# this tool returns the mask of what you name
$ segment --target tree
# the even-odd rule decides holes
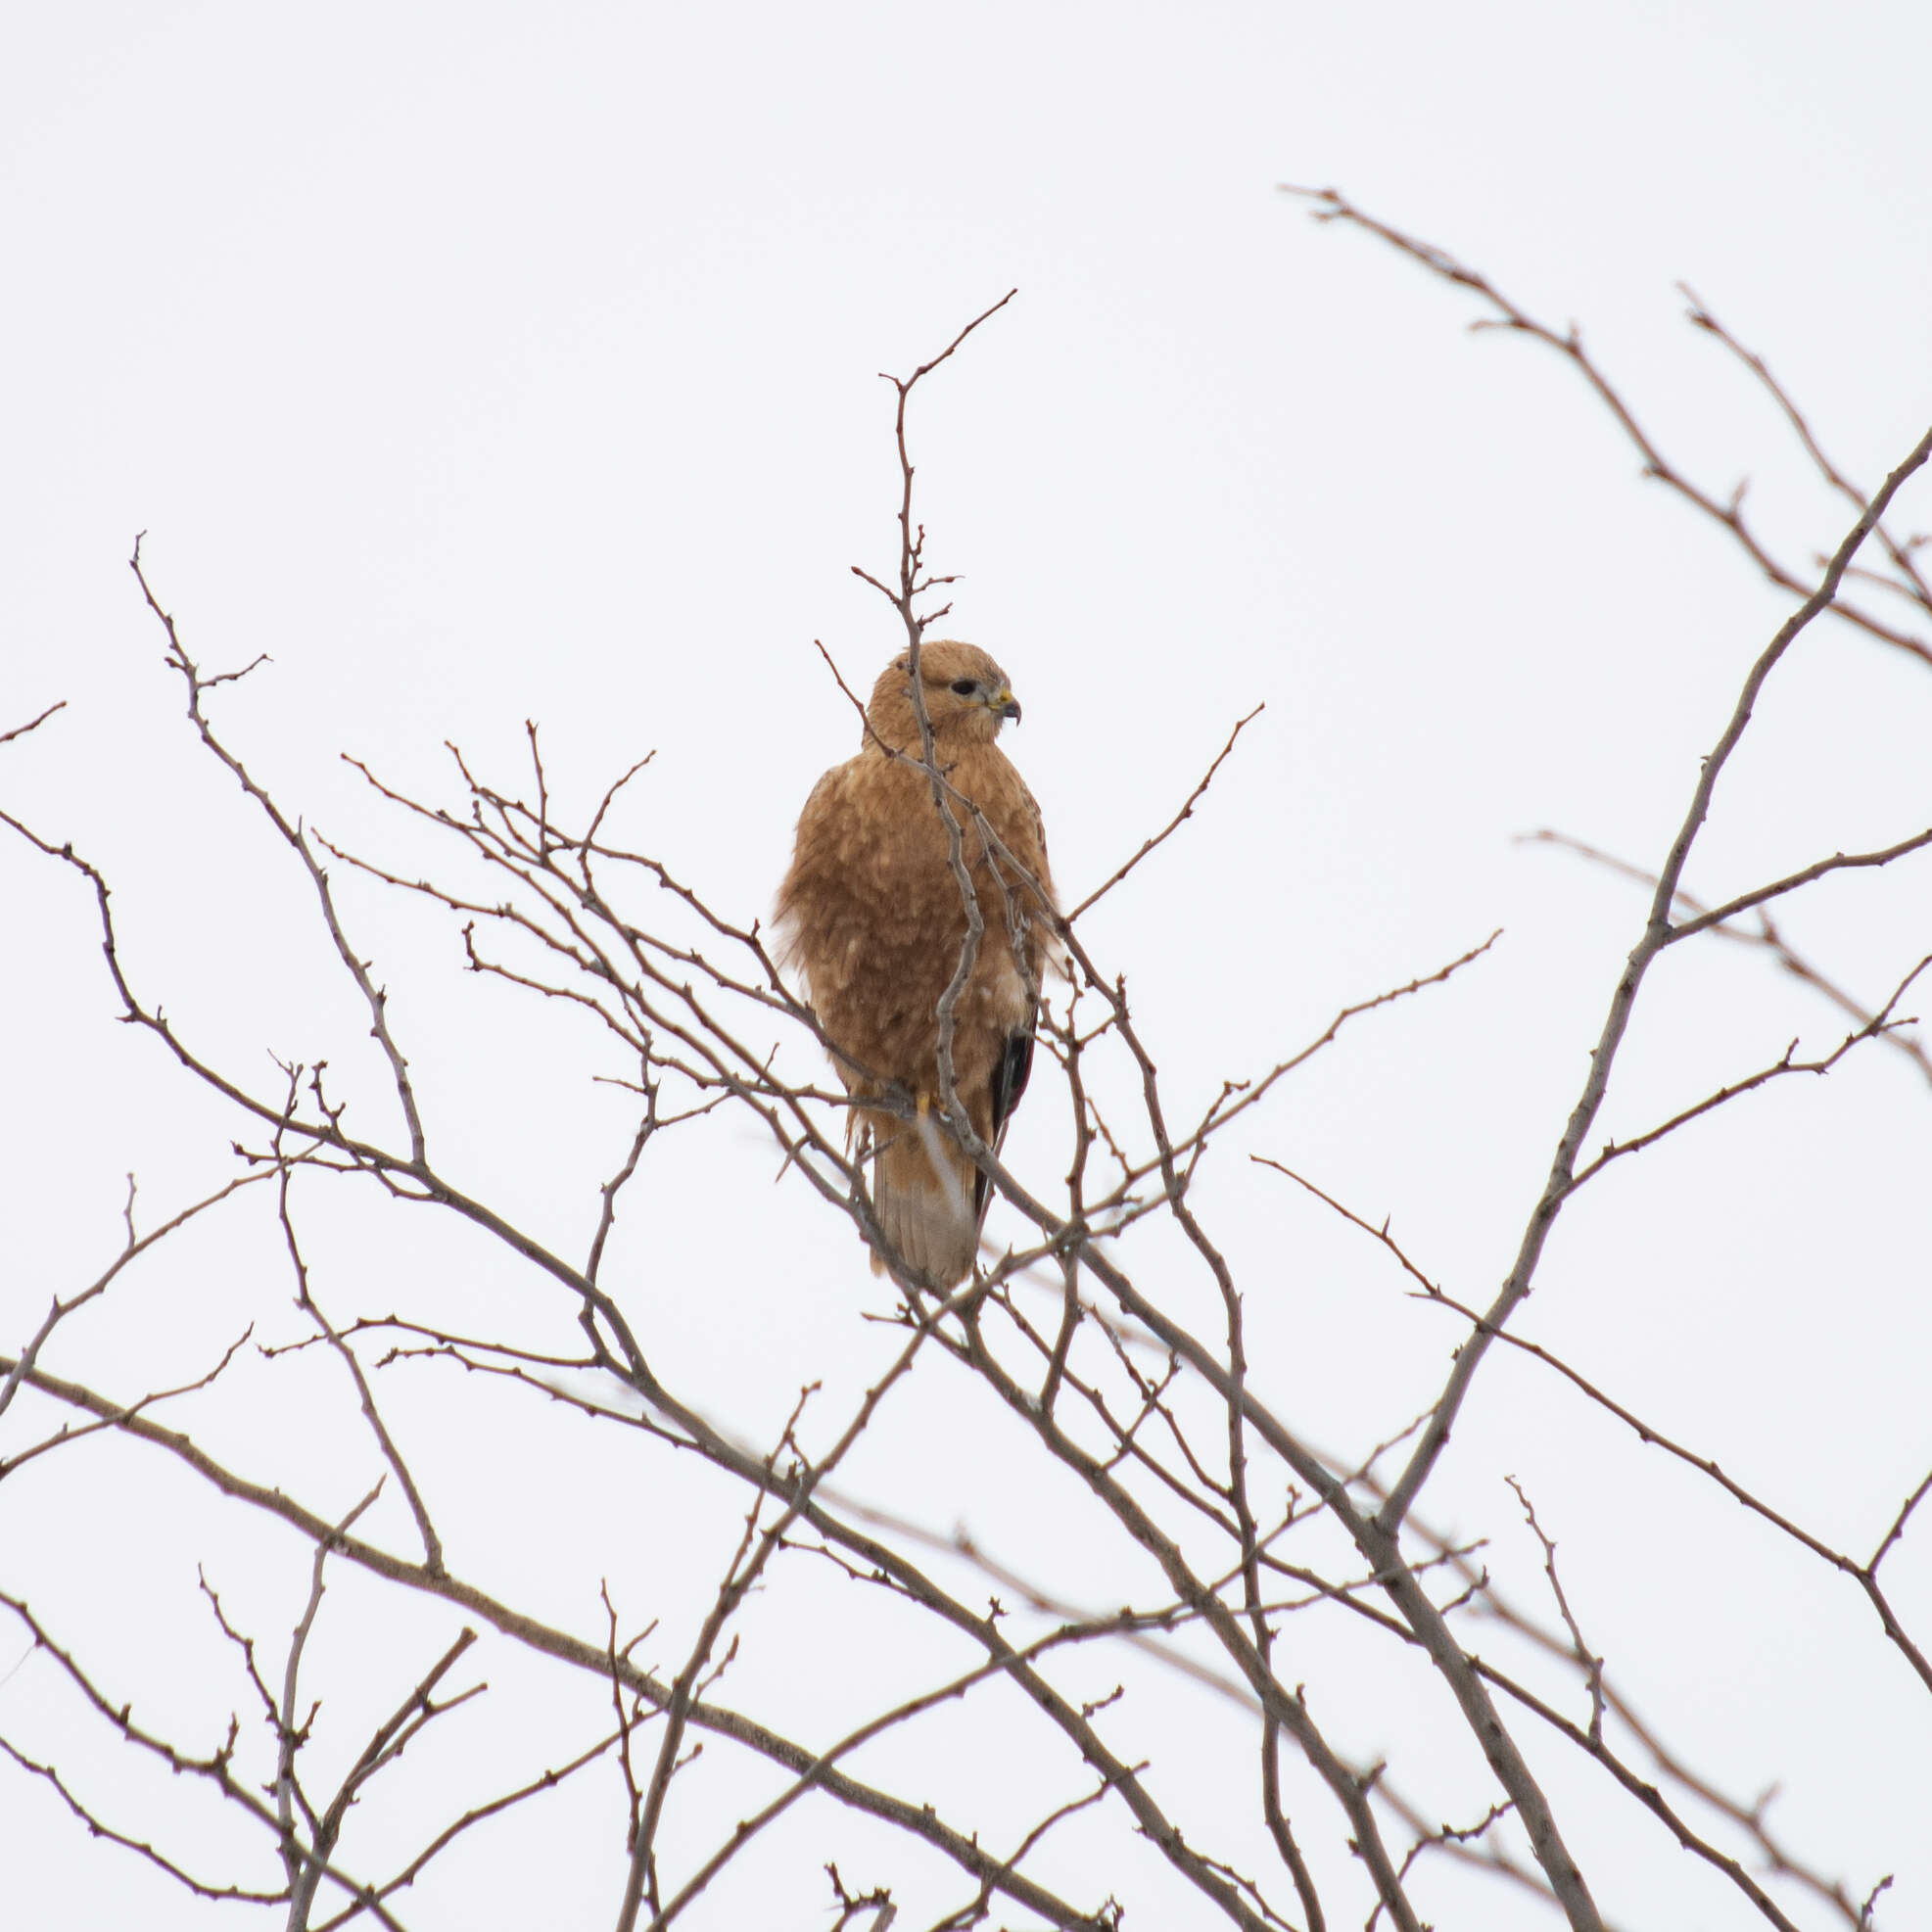
[[[1551,1910],[1576,1928],[1641,1921],[1694,1881],[1738,1923],[1871,1925],[1886,1886],[1784,1829],[1751,1780],[1700,1769],[1612,1660],[1557,1545],[1617,1527],[1546,1520],[1531,1475],[1470,1531],[1432,1513],[1453,1437],[1515,1361],[1567,1431],[1608,1434],[1670,1473],[1690,1537],[1715,1502],[1794,1559],[1793,1632],[1820,1594],[1854,1598],[1899,1687],[1932,1692],[1932,1671],[1896,1576],[1932,1475],[1892,1485],[1879,1533],[1854,1542],[1729,1474],[1727,1446],[1664,1427],[1523,1325],[1553,1234],[1651,1150],[1721,1133],[1761,1093],[1884,1051],[1932,1081],[1908,1007],[1929,968],[1909,868],[1931,827],[1699,900],[1685,875],[1767,684],[1829,620],[1926,668],[1932,596],[1893,506],[1932,450],[1928,430],[1872,495],[1840,474],[1770,373],[1693,299],[1690,316],[1759,382],[1845,510],[1843,536],[1815,567],[1783,560],[1744,512],[1676,467],[1573,332],[1540,323],[1473,270],[1323,190],[1314,214],[1368,232],[1479,299],[1480,322],[1552,347],[1595,392],[1652,478],[1721,530],[1786,596],[1648,868],[1549,830],[1533,836],[1642,885],[1642,908],[1546,1171],[1527,1179],[1515,1256],[1486,1299],[1451,1288],[1388,1216],[1268,1151],[1269,1106],[1397,1010],[1442,1002],[1488,959],[1495,932],[1346,1005],[1308,1039],[1203,1091],[1159,1065],[1148,1010],[1086,919],[1167,858],[1256,714],[1238,720],[1192,792],[1057,921],[1069,978],[1050,999],[1031,1116],[1059,1114],[1057,1156],[1003,1159],[947,1115],[1003,1204],[980,1276],[947,1296],[886,1253],[890,1292],[830,1310],[784,1417],[755,1438],[723,1422],[733,1343],[692,1348],[691,1306],[773,1311],[787,1258],[757,1211],[703,1230],[701,1277],[664,1239],[683,1175],[749,1128],[787,1195],[881,1246],[817,1022],[777,969],[758,923],[654,855],[642,759],[589,799],[549,770],[532,724],[526,773],[504,780],[454,749],[453,791],[428,799],[359,766],[396,826],[380,857],[316,832],[245,759],[220,715],[224,688],[259,670],[205,671],[136,546],[132,564],[199,743],[270,836],[258,861],[306,884],[310,927],[375,1054],[278,1052],[270,1072],[211,1047],[145,968],[106,872],[24,807],[0,817],[90,901],[119,1019],[174,1067],[188,1129],[232,1140],[231,1176],[152,1219],[130,1182],[118,1253],[63,1288],[0,1368],[9,1489],[71,1471],[62,1496],[153,1495],[160,1554],[143,1619],[173,1632],[213,1494],[230,1537],[192,1579],[205,1636],[224,1648],[227,1688],[188,1693],[137,1630],[77,1635],[41,1602],[59,1572],[14,1576],[3,1599],[29,1646],[36,1707],[1,1740],[17,1777],[181,1886],[294,1927],[403,1923],[445,1871],[546,1861],[559,1921],[672,1922],[1109,1926],[1125,1922],[1419,1926],[1443,1909]],[[473,1060],[508,1049],[586,1065],[626,1109],[621,1144],[567,1207],[491,1166],[492,1125],[439,1101],[405,1015],[462,997],[444,985],[391,988],[364,926],[403,919],[402,901],[444,924],[517,1029],[465,1021]],[[1378,1318],[1438,1363],[1420,1414],[1391,1407],[1403,1380],[1378,1361],[1325,1365],[1359,1390],[1355,1439],[1324,1445],[1296,1417],[1293,1330],[1216,1231],[1208,1176],[1309,1205],[1403,1292]],[[1831,1040],[1787,1047],[1607,1139],[1604,1108],[1656,982],[1702,939],[1775,965],[1835,1009]],[[1794,894],[1861,872],[1919,933],[1914,957],[1819,965],[1777,922]],[[896,388],[897,568],[872,576],[914,654],[948,608],[916,504],[908,404],[1002,303]],[[122,1319],[141,1278],[215,1219],[238,1229],[223,1291],[167,1299],[165,1349]],[[1660,1896],[1633,1895],[1611,1852],[1644,1834],[1681,1848]],[[941,1529],[987,1440],[1023,1453],[976,1489],[972,1529]],[[877,1500],[882,1457],[914,1462],[920,1517]],[[1014,909],[977,906],[963,871],[977,944],[1001,944]],[[121,1782],[103,1742],[177,1786]],[[968,812],[927,753],[935,810]],[[1667,1566],[1653,1587],[1688,1597],[1695,1579]]]

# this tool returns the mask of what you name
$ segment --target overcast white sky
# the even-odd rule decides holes
[[[1743,374],[1683,321],[1680,277],[1768,359],[1850,475],[1874,484],[1932,420],[1932,17],[1921,5],[259,6],[76,4],[23,15],[0,57],[0,730],[65,698],[52,725],[0,752],[0,803],[72,841],[116,881],[130,960],[154,998],[237,1067],[324,1056],[380,1109],[365,1022],[330,976],[304,890],[179,721],[160,637],[123,564],[134,534],[191,649],[212,668],[274,659],[220,701],[221,722],[292,812],[367,850],[415,851],[337,758],[347,750],[419,789],[447,785],[446,738],[508,779],[526,719],[568,810],[655,747],[628,829],[748,919],[770,905],[799,803],[820,771],[855,747],[816,636],[857,684],[895,647],[892,613],[849,574],[890,565],[890,393],[875,373],[909,369],[1013,286],[1017,300],[922,392],[913,430],[937,568],[964,574],[944,628],[1000,657],[1026,708],[1014,752],[1044,810],[1068,899],[1082,897],[1183,798],[1231,725],[1267,707],[1192,827],[1096,920],[1090,942],[1131,977],[1163,1072],[1196,1101],[1318,1033],[1337,1009],[1507,929],[1495,955],[1430,1003],[1393,1013],[1318,1065],[1251,1121],[1242,1149],[1278,1154],[1376,1217],[1390,1212],[1434,1273],[1484,1298],[1505,1272],[1639,922],[1636,897],[1512,836],[1552,825],[1649,866],[1660,860],[1746,666],[1787,608],[1741,557],[1638,474],[1600,404],[1531,344],[1465,331],[1468,300],[1358,235],[1312,225],[1279,182],[1334,183],[1396,225],[1451,248],[1541,316],[1577,323],[1660,443],[1719,494],[1750,478],[1767,536],[1794,559],[1831,548],[1847,521]],[[1525,1327],[1834,1540],[1864,1550],[1932,1457],[1932,1093],[1902,1056],[1867,1049],[1824,1082],[1785,1082],[1606,1184],[1554,1249]],[[1518,1365],[1494,1362],[1434,1492],[1437,1521],[1514,1540],[1497,1562],[1534,1578],[1504,1472],[1530,1482],[1592,1617],[1591,1634],[1692,1757],[1738,1791],[1778,1780],[1798,1845],[1858,1891],[1897,1867],[1882,1925],[1932,1918],[1932,1705],[1878,1638],[1867,1609]],[[46,862],[0,844],[0,1347],[118,1243],[123,1175],[158,1212],[222,1176],[232,1124],[160,1066],[160,1052],[113,1023],[88,906]],[[847,1232],[734,1122],[671,1145],[624,1252],[662,1358],[716,1415],[768,1440],[805,1372],[857,1388],[884,1344],[858,1312],[879,1304]],[[230,1697],[192,1565],[217,1564],[263,1629],[285,1628],[306,1561],[137,1463],[53,1455],[0,1486],[0,1580],[123,1663],[190,1731]],[[453,1171],[578,1248],[622,1116],[583,1035],[459,973],[446,928],[352,893]],[[1932,679],[1850,632],[1816,631],[1779,672],[1702,845],[1689,884],[1713,897],[1932,823]],[[1202,1180],[1230,1249],[1248,1270],[1260,1378],[1313,1440],[1358,1453],[1431,1397],[1456,1336],[1409,1304],[1375,1255],[1233,1150]],[[588,1630],[597,1579],[629,1561],[624,1479],[521,1465],[448,1384],[397,1393],[423,1455],[495,1498],[469,1547]],[[1828,1048],[1831,1011],[1737,949],[1674,955],[1649,994],[1603,1125],[1621,1137],[1774,1057],[1793,1035]],[[946,1393],[908,1418],[852,1484],[941,1528],[998,1524],[1008,1549],[1077,1601],[1112,1601],[1051,1504],[1028,1517],[981,1407]],[[48,1365],[114,1390],[151,1388],[252,1320],[290,1335],[286,1284],[214,1236],[63,1340]],[[88,1839],[42,1789],[0,1778],[10,1925],[204,1924],[217,1912]],[[1932,870],[1835,883],[1789,913],[1789,935],[1877,1000],[1932,945]],[[1579,1830],[1605,1909],[1626,1924],[1745,1923],[1657,1827]],[[605,1923],[614,1908],[605,1842],[541,1884],[479,1860],[416,1907],[421,1924]],[[342,1312],[382,1312],[416,1271],[483,1272],[425,1292],[449,1308],[514,1290],[488,1258],[351,1226],[315,1237]],[[279,1427],[265,1367],[208,1426],[237,1452],[344,1506],[367,1485]],[[0,1728],[83,1759],[37,1665],[0,1682]],[[722,1897],[695,1924],[821,1925],[825,1899]],[[1365,1763],[1405,1733],[1405,1713],[1344,1720],[1344,1673],[1323,1706]],[[1895,1558],[1901,1606],[1932,1627],[1932,1531]],[[685,1547],[661,1525],[631,1601],[672,1603]],[[1133,1928],[1200,1922],[1147,1871]],[[1058,1158],[1037,1098],[1009,1145],[1020,1168]]]

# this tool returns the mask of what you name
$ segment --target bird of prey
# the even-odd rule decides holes
[[[949,829],[924,768],[907,653],[896,658],[876,680],[859,754],[825,773],[807,798],[777,910],[781,962],[800,973],[847,1091],[859,1102],[899,1089],[915,1117],[856,1106],[848,1131],[852,1143],[872,1153],[872,1198],[885,1241],[904,1262],[943,1290],[959,1285],[973,1268],[988,1182],[945,1128],[938,1060],[941,1001],[956,974],[968,929],[966,900],[950,861]],[[988,653],[966,642],[933,640],[919,651],[919,675],[934,751],[962,835],[962,854],[985,927],[968,977],[954,1006],[953,1060],[956,1090],[978,1139],[996,1149],[1029,1075],[1043,966],[1055,956],[1052,884],[1038,804],[996,741],[1005,722],[1021,717],[1005,673]],[[994,836],[981,836],[976,812]]]

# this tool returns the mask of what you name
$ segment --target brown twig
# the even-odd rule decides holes
[[[1140,848],[1097,888],[1062,917],[1069,925],[1122,881],[1154,851],[1167,840],[1192,815],[1193,809],[1205,793],[1222,765],[1232,753],[1242,731],[1266,708],[1264,700],[1236,722],[1226,742],[1174,817],[1162,829],[1143,842]]]
[[[67,708],[68,700],[62,699],[49,706],[33,719],[0,733],[0,744],[4,744],[25,736],[57,713]]]
[[[1717,939],[1758,947],[1770,953],[1782,969],[1814,988],[1863,1027],[1873,1019],[1872,1012],[1824,975],[1814,964],[1794,951],[1761,904],[1755,908],[1759,919],[1755,930],[1726,922],[1710,924],[1705,929]],[[1518,842],[1555,845],[1655,892],[1658,876],[1568,834],[1545,828],[1520,835]],[[1895,1027],[1877,1036],[1912,1060],[1927,1080],[1932,1083],[1932,1056],[1920,1042]],[[1699,919],[1710,910],[1696,897],[1679,886],[1673,903],[1673,919],[1681,912]]]
[[[1339,191],[1283,185],[1280,191],[1315,205],[1309,210],[1315,221],[1345,223],[1373,235],[1446,281],[1481,296],[1494,312],[1472,325],[1475,329],[1499,328],[1542,343],[1567,358],[1613,416],[1642,459],[1642,474],[1665,485],[1692,507],[1726,530],[1773,586],[1795,594],[1808,597],[1814,586],[1771,555],[1742,515],[1741,491],[1722,500],[1694,484],[1669,460],[1637,421],[1630,406],[1586,351],[1576,327],[1560,332],[1529,315],[1486,278],[1436,245],[1404,234],[1361,210]],[[1873,637],[1932,665],[1932,645],[1886,623],[1864,609],[1834,601],[1843,562],[1831,570],[1832,613]],[[1710,327],[1695,311],[1691,318],[1698,327]],[[1891,491],[1880,492],[1889,504]]]

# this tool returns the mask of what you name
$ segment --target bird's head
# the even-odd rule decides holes
[[[937,745],[948,748],[994,741],[1006,720],[1019,721],[1021,713],[1004,671],[988,653],[969,643],[939,639],[921,646],[919,672],[926,712]],[[909,654],[901,653],[879,676],[867,713],[872,730],[887,745],[918,755],[919,739],[918,719],[912,697]]]

